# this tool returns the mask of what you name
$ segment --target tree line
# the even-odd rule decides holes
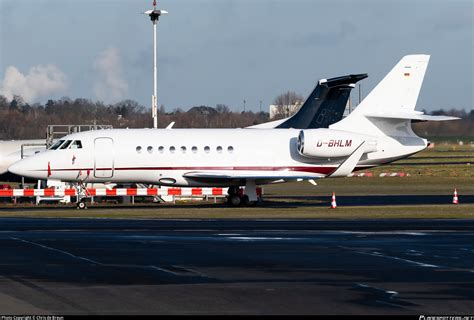
[[[113,104],[104,104],[103,102],[80,98],[72,99],[65,97],[55,100],[49,100],[44,104],[39,103],[27,104],[20,96],[16,96],[10,101],[0,94],[0,140],[21,139],[36,139],[45,138],[47,125],[87,125],[91,124],[106,125],[111,125],[115,128],[148,128],[152,126],[151,111],[133,100],[126,100]],[[265,112],[239,112],[231,111],[227,105],[219,104],[214,107],[204,106],[195,106],[186,111],[180,108],[167,112],[162,105],[158,111],[158,127],[163,128],[175,121],[174,128],[239,128],[258,124],[269,121],[269,114]],[[442,122],[430,122],[414,124],[415,132],[423,136],[474,136],[474,111],[467,112],[463,110],[438,110],[430,113],[434,115],[444,114],[461,117],[463,120]],[[275,98],[274,104],[288,105],[302,100],[301,96],[290,91]],[[281,112],[274,120],[288,115],[287,112]]]
[[[0,94],[0,140],[21,139],[36,139],[45,138],[47,125],[87,125],[91,124],[104,125],[111,125],[115,128],[152,128],[151,110],[132,100],[126,100],[113,104],[104,104],[103,102],[80,98],[72,99],[66,97],[56,100],[49,100],[44,104],[39,103],[27,104],[20,96],[16,96],[10,101]],[[186,111],[179,108],[167,113],[162,105],[158,111],[158,128],[166,128],[171,122],[175,122],[174,128],[234,128],[250,126],[268,121],[268,113],[262,112],[255,113],[251,111],[243,112],[232,112],[228,106],[219,104],[214,107],[202,106],[195,106]]]

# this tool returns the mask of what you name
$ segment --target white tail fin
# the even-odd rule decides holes
[[[415,107],[430,57],[429,55],[407,55],[400,60],[397,64],[357,107],[350,115],[337,123],[330,126],[331,129],[336,129],[356,132],[364,134],[379,135],[402,136],[414,136],[409,120],[416,116],[419,116],[419,112],[414,111]]]
[[[430,55],[406,55],[399,62],[370,93],[355,110],[365,113],[369,111],[374,111],[381,112],[388,111],[391,113],[414,111],[423,80],[428,64]]]

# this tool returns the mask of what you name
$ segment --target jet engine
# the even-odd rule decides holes
[[[307,130],[301,130],[298,136],[297,143],[297,149],[300,154],[307,157],[316,158],[330,158],[347,157],[351,154],[365,141],[365,153],[377,151],[377,142],[369,137],[365,137],[362,135],[337,130],[325,129],[311,129]]]

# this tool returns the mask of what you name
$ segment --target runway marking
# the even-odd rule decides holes
[[[198,276],[206,278],[210,278],[210,277],[198,271],[191,269],[173,265],[171,267],[184,270],[182,271],[184,272],[174,271],[173,271],[167,268],[155,266],[156,265],[150,265],[146,266],[143,267],[145,267],[153,269],[172,274],[178,276]]]
[[[103,264],[94,260],[90,259],[80,256],[75,255],[69,252],[58,249],[44,245],[38,243],[25,240],[20,238],[12,237],[10,238],[13,240],[20,241],[26,243],[43,248],[52,251],[58,252],[76,259],[82,260],[88,262],[92,264],[100,265],[104,265]]]
[[[88,262],[89,263],[105,267],[135,268],[144,269],[148,269],[160,271],[172,274],[178,276],[185,276],[183,275],[189,276],[185,273],[188,272],[192,275],[196,276],[207,277],[207,276],[199,272],[192,270],[176,266],[176,268],[181,268],[187,272],[174,272],[168,269],[155,266],[156,265],[145,265],[123,264],[107,264],[103,263],[87,258],[81,256],[75,255],[69,252],[51,247],[45,245],[15,237],[11,237],[10,239],[23,242],[32,245],[40,247],[45,249],[63,254],[73,258]]]
[[[241,236],[239,237],[227,237],[227,239],[236,240],[252,241],[257,240],[291,240],[295,238],[291,238],[273,237],[247,237]]]
[[[371,286],[359,283],[356,283],[356,285],[363,288],[374,289],[377,291],[380,291],[388,295],[390,300],[393,300],[399,293],[395,291],[390,291],[386,290],[373,286]]]
[[[362,248],[354,247],[338,246],[339,248],[352,251],[355,253],[374,256],[376,257],[380,257],[392,259],[410,263],[421,267],[434,268],[439,268],[435,271],[453,271],[474,273],[474,269],[470,269],[448,266],[436,265],[424,263],[416,261],[393,256],[386,255],[376,251],[371,252],[361,251],[359,250],[381,250],[376,248]],[[434,255],[433,257],[448,258],[458,259],[458,257],[443,257]],[[412,250],[411,251],[419,252],[420,251]]]
[[[180,274],[167,269],[162,268],[157,266],[151,265],[147,266],[144,266],[144,267],[156,270],[163,272],[169,273],[177,276],[182,275]]]
[[[370,232],[362,231],[334,231],[334,233],[352,234],[363,235],[402,235],[423,236],[428,234],[425,232],[404,231],[374,231]]]
[[[356,289],[359,289],[367,294],[374,295],[374,302],[400,308],[401,307],[405,307],[409,306],[414,305],[414,303],[396,298],[400,295],[397,291],[391,291],[383,289],[378,287],[366,285],[361,283],[356,283]]]
[[[374,256],[378,257],[382,257],[400,261],[408,262],[409,263],[423,267],[434,268],[441,268],[441,266],[430,264],[418,262],[413,260],[405,259],[398,257],[391,256],[385,255],[379,252],[362,252],[358,251],[358,253]]]
[[[424,255],[424,252],[416,250],[410,249],[411,250],[407,250],[406,253],[407,255],[416,256],[420,256]]]

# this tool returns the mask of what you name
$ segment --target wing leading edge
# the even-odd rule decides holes
[[[323,178],[326,174],[318,173],[313,173],[294,171],[254,171],[250,172],[246,171],[194,171],[183,174],[184,178],[190,179],[201,182],[206,182],[210,183],[217,182],[221,183],[226,182],[244,182],[248,180],[267,182],[282,180],[288,181],[291,180],[305,180]],[[327,168],[332,172],[335,168]]]

